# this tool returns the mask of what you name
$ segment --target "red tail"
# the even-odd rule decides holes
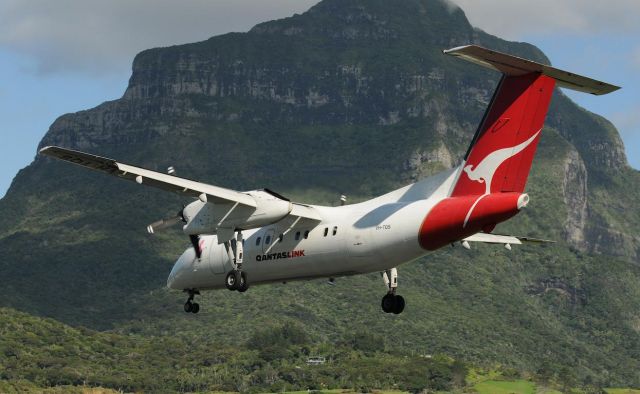
[[[555,79],[537,73],[516,76],[504,76],[466,155],[463,168],[450,196],[478,195],[501,192],[523,192],[534,156],[555,84]]]
[[[491,232],[495,225],[517,214],[530,201],[523,192],[555,85],[598,95],[616,91],[618,87],[528,60],[476,46],[470,45],[447,50],[443,52],[503,73],[503,77],[466,155],[464,165],[452,190],[451,196],[440,201],[428,213],[419,230],[419,245],[428,250],[433,250],[481,231]]]

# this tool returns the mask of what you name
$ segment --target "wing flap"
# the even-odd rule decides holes
[[[289,215],[291,216],[298,217],[309,220],[314,222],[318,222],[322,221],[322,217],[318,214],[317,210],[312,207],[303,204],[293,203],[292,210]]]

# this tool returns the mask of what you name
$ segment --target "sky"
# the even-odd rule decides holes
[[[126,88],[134,55],[144,49],[199,41],[231,31],[243,32],[260,22],[302,13],[318,0],[112,0],[107,2],[94,0],[1,0],[0,5],[0,132],[4,137],[0,149],[2,168],[0,175],[0,196],[4,195],[16,173],[33,160],[39,142],[55,119],[63,114],[91,108],[105,101],[119,98]],[[510,0],[452,0],[463,9],[474,26],[505,39],[530,42],[543,50],[555,66],[621,86],[622,90],[603,97],[598,97],[565,91],[578,104],[611,120],[621,133],[632,167],[640,168],[640,27],[637,20],[640,15],[640,0]]]

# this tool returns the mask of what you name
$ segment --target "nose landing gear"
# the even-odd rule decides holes
[[[382,298],[381,306],[384,312],[387,313],[399,314],[403,312],[405,305],[405,301],[403,297],[396,294],[397,286],[397,268],[393,268],[382,273],[383,280],[388,290],[387,294]]]
[[[402,296],[393,294],[386,294],[382,299],[381,305],[384,312],[387,313],[400,314],[404,310],[405,304],[404,298]]]
[[[199,312],[200,308],[199,304],[195,302],[191,302],[194,300],[194,296],[200,294],[198,290],[192,289],[188,289],[190,290],[185,290],[189,295],[188,299],[184,305],[184,311],[187,313],[192,313],[196,314]]]

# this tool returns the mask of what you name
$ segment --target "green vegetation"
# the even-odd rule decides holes
[[[487,381],[476,384],[473,388],[480,394],[536,394],[536,389],[535,384],[529,381],[518,380],[516,381]]]
[[[333,345],[315,341],[307,335],[301,326],[291,323],[260,329],[244,343],[202,340],[193,343],[188,339],[162,336],[158,337],[104,333],[69,327],[49,319],[36,318],[8,309],[0,309],[3,317],[0,327],[0,382],[2,391],[65,386],[86,387],[105,387],[129,392],[142,390],[154,392],[235,391],[250,392],[337,388],[365,391],[380,387],[386,387],[415,392],[425,389],[448,390],[465,383],[466,366],[445,357],[428,358],[383,352],[365,334],[357,335],[358,341],[349,340]],[[328,361],[322,365],[307,365],[307,358],[321,353]]]
[[[539,388],[598,390],[604,387],[640,387],[640,239],[640,173],[627,167],[616,130],[606,121],[577,107],[561,94],[556,94],[528,184],[531,204],[515,219],[498,227],[496,232],[556,239],[558,244],[514,247],[511,252],[496,246],[474,245],[474,249],[446,248],[400,268],[400,292],[408,302],[403,315],[385,316],[378,306],[384,291],[379,275],[338,278],[335,288],[318,281],[252,287],[248,293],[213,292],[197,297],[203,309],[198,316],[181,312],[184,295],[163,288],[173,261],[190,242],[177,229],[150,238],[144,226],[179,210],[185,199],[42,158],[21,171],[0,206],[0,303],[7,308],[0,312],[0,392],[91,387],[147,391],[268,391],[343,388],[347,389],[464,390],[493,381],[532,381]],[[472,42],[542,61],[545,55],[528,44],[507,42],[472,28],[463,15],[437,0],[325,0],[306,14],[260,25],[247,34],[227,34],[199,43],[145,51],[137,56],[126,98],[56,120],[42,142],[86,150],[161,171],[172,164],[181,176],[240,190],[268,187],[299,202],[335,204],[342,193],[353,203],[396,188],[458,162],[465,152],[499,75],[440,54],[444,47]],[[331,360],[322,366],[308,366],[305,359],[317,355]]]

